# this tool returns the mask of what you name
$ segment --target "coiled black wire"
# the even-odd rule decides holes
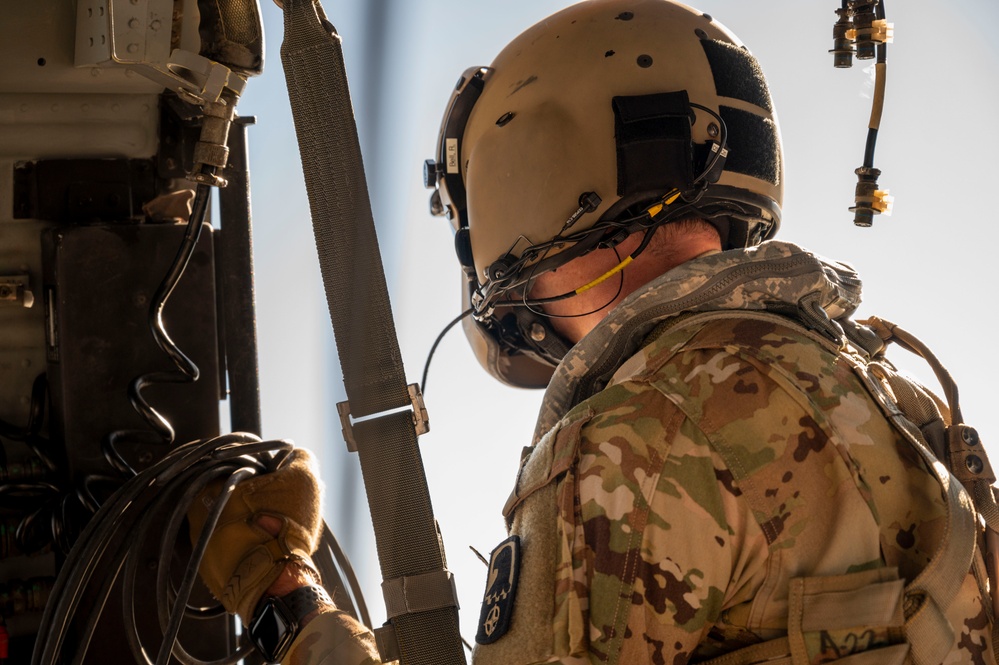
[[[163,459],[125,483],[98,511],[63,564],[44,612],[31,662],[35,665],[83,662],[111,591],[121,575],[125,636],[137,663],[167,663],[171,655],[186,665],[227,665],[241,659],[248,663],[262,662],[247,643],[241,645],[225,658],[203,662],[174,639],[184,617],[195,620],[222,614],[221,607],[191,607],[188,603],[204,547],[232,488],[243,479],[273,470],[293,448],[288,441],[262,441],[254,435],[237,433],[182,445],[169,452]],[[324,584],[339,609],[344,610],[370,626],[370,620],[350,565],[327,526],[318,551],[313,558]],[[188,505],[206,485],[224,478],[224,488],[186,566],[183,582],[175,590],[170,583],[170,560],[184,525]],[[143,583],[139,554],[149,538],[158,537],[160,558],[154,584]],[[139,632],[136,612],[154,612],[162,633],[160,641],[148,648]],[[136,603],[136,596],[147,597],[154,592],[156,600]],[[73,645],[65,639],[72,632]],[[65,653],[72,646],[73,654]]]
[[[102,496],[109,494],[121,483],[121,479],[135,476],[136,472],[117,448],[119,443],[152,443],[171,446],[176,438],[172,424],[144,399],[143,392],[148,386],[166,383],[190,383],[199,379],[199,368],[171,339],[163,320],[163,311],[196,249],[207,214],[211,187],[199,183],[184,237],[172,263],[153,297],[149,312],[149,326],[156,344],[174,363],[176,371],[148,373],[135,378],[130,384],[127,392],[130,403],[149,425],[150,430],[116,430],[102,440],[102,451],[106,460],[119,477],[93,474],[81,480],[79,487],[73,488],[52,457],[49,441],[40,435],[44,422],[47,398],[47,382],[45,374],[40,374],[33,383],[27,424],[22,428],[0,420],[0,437],[24,443],[43,464],[51,478],[45,480],[0,484],[0,505],[10,498],[24,515],[15,530],[15,545],[25,553],[37,552],[50,543],[63,554],[69,552],[82,526],[99,508]],[[0,460],[6,466],[6,454]]]
[[[110,433],[102,443],[102,451],[107,461],[116,472],[127,478],[136,475],[136,471],[124,458],[118,448],[119,443],[150,443],[168,446],[175,442],[175,431],[171,423],[144,398],[143,391],[150,386],[161,384],[190,383],[198,380],[200,373],[196,364],[182,352],[169,336],[163,321],[163,312],[166,304],[180,280],[197,246],[207,214],[211,190],[209,185],[200,182],[197,188],[185,234],[174,260],[154,295],[149,312],[149,326],[156,344],[171,360],[177,369],[170,371],[151,372],[135,378],[129,385],[128,396],[130,403],[149,426],[150,430],[118,430]]]
[[[48,386],[46,374],[41,373],[33,380],[29,404],[27,422],[22,428],[0,419],[0,438],[24,444],[32,452],[40,467],[40,472],[28,473],[26,478],[15,479],[10,476],[5,449],[0,446],[0,462],[6,479],[0,484],[0,507],[20,515],[14,534],[13,544],[21,553],[30,554],[41,551],[50,545],[64,553],[70,550],[81,519],[85,521],[91,512],[81,505],[64,472],[59,469],[50,440],[42,435],[47,412]]]

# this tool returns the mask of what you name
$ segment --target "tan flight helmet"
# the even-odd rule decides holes
[[[431,212],[448,217],[454,227],[456,250],[466,278],[464,301],[473,314],[462,322],[479,362],[500,381],[519,387],[544,387],[569,345],[556,334],[540,311],[543,303],[526,298],[531,279],[597,247],[611,247],[631,233],[695,215],[714,224],[726,249],[750,246],[774,235],[779,225],[783,174],[779,129],[766,82],[757,61],[733,34],[706,14],[669,0],[591,0],[571,6],[534,25],[511,42],[489,67],[470,68],[460,78],[444,116],[435,158],[425,164],[425,184],[433,189]]]

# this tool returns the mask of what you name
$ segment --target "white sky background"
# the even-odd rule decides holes
[[[849,70],[834,70],[829,50],[837,0],[704,0],[697,5],[733,30],[759,59],[768,78],[780,118],[786,161],[786,196],[780,237],[855,266],[865,281],[864,314],[878,314],[916,333],[934,349],[961,385],[965,420],[979,429],[987,443],[998,441],[994,379],[999,373],[994,337],[996,211],[992,209],[999,131],[994,120],[999,108],[999,5],[990,0],[943,3],[930,0],[893,0],[885,5],[897,37],[889,49],[887,97],[875,164],[884,171],[879,182],[897,198],[893,216],[876,218],[873,229],[854,228],[851,214],[856,168],[862,161],[874,79],[862,63]],[[432,156],[442,113],[458,75],[468,66],[488,64],[504,44],[529,25],[567,4],[550,0],[396,0],[327,0],[323,6],[343,38],[368,180],[409,381],[418,382],[427,351],[442,326],[459,312],[459,273],[448,222],[428,216],[421,161]],[[313,241],[307,203],[280,61],[281,13],[273,3],[263,1],[269,53],[266,74],[250,82],[239,112],[259,119],[250,131],[264,436],[291,438],[321,456],[327,489],[325,515],[358,569],[375,623],[384,620],[378,569],[356,457],[345,454],[334,407],[343,394]],[[429,483],[461,597],[463,634],[472,640],[486,569],[466,547],[471,544],[486,555],[505,535],[500,509],[512,486],[521,448],[529,442],[541,393],[505,388],[480,369],[458,329],[442,342],[430,372],[426,399],[433,431],[420,439]],[[900,353],[900,364],[930,381],[929,371]],[[372,7],[388,7],[376,17]]]

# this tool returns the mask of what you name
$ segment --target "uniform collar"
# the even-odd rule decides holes
[[[535,442],[575,405],[604,388],[618,367],[639,350],[648,334],[663,321],[686,313],[728,310],[771,311],[790,315],[830,336],[843,335],[836,319],[846,318],[860,305],[862,283],[853,268],[846,264],[827,260],[792,243],[770,241],[755,247],[703,254],[665,273],[629,295],[585,337],[570,350],[555,370],[544,397],[535,433]]]

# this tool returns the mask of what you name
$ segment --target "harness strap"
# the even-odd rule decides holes
[[[396,640],[403,665],[464,665],[465,659],[459,633],[457,609],[429,496],[414,420],[422,400],[408,390],[392,316],[377,242],[339,37],[318,3],[311,0],[284,0],[285,36],[281,50],[302,161],[322,273],[349,405],[338,409],[359,455],[384,580],[418,580],[419,594],[395,594],[399,582],[389,582],[390,621]],[[413,411],[397,410],[412,405]],[[436,594],[430,588],[441,586]]]
[[[953,630],[944,614],[959,590],[971,566],[974,554],[976,537],[975,511],[971,500],[964,488],[938,459],[926,444],[918,427],[901,411],[883,385],[867,368],[855,364],[856,373],[863,378],[890,421],[920,455],[942,488],[948,508],[946,524],[940,545],[925,568],[906,588],[905,606],[906,616],[906,636],[911,645],[911,660],[917,665],[933,665],[942,661],[953,645]],[[885,366],[872,362],[869,367],[887,372]],[[885,375],[892,377],[892,381],[906,381],[892,372]]]
[[[993,646],[999,644],[999,593],[996,588],[999,583],[999,510],[993,485],[996,479],[984,447],[974,429],[964,424],[959,402],[957,386],[947,370],[931,351],[916,337],[889,321],[873,317],[864,323],[870,326],[886,343],[893,341],[922,358],[930,365],[947,398],[948,406],[940,408],[948,422],[946,439],[947,447],[946,454],[937,456],[941,459],[946,460],[951,471],[961,482],[971,495],[975,509],[985,522],[984,556],[988,562],[989,590],[983,589],[983,597],[990,589],[992,602],[991,613]],[[893,391],[899,381],[892,382]]]

